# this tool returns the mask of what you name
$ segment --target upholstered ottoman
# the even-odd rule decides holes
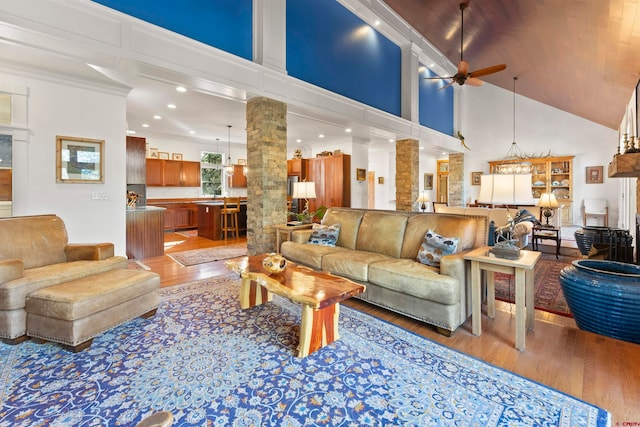
[[[75,353],[90,346],[94,337],[110,328],[139,316],[149,317],[154,315],[159,304],[159,293],[160,277],[155,273],[140,270],[118,269],[89,276],[61,284],[40,289],[28,295],[26,299],[27,325],[27,336],[59,343]]]

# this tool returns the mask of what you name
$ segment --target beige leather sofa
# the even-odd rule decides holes
[[[0,338],[9,343],[16,343],[26,339],[26,316],[25,304],[28,295],[42,288],[61,284],[116,269],[127,269],[127,258],[120,256],[114,256],[114,247],[112,243],[89,244],[68,244],[68,236],[63,220],[55,215],[32,216],[5,218],[0,219]]]
[[[489,223],[493,221],[496,229],[504,228],[508,226],[509,216],[515,216],[520,210],[525,209],[538,218],[540,217],[540,208],[536,206],[520,206],[514,209],[478,207],[459,207],[435,205],[436,213],[443,213],[463,215],[482,216],[487,217]],[[513,238],[517,240],[521,249],[528,245],[530,236],[534,225],[532,222],[525,221],[519,223],[514,226],[514,233]]]
[[[281,252],[288,259],[315,269],[327,271],[366,285],[366,292],[356,297],[372,303],[436,326],[441,333],[449,335],[470,315],[470,298],[467,269],[463,256],[466,251],[486,244],[488,228],[487,217],[343,208],[329,208],[321,222],[325,225],[340,224],[340,233],[335,247],[307,244],[311,230],[295,231],[291,241],[282,243]],[[432,230],[440,235],[460,238],[457,253],[443,256],[439,268],[426,265],[415,260],[427,230]]]

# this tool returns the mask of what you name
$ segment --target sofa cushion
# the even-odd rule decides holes
[[[447,237],[439,235],[432,230],[428,230],[424,238],[423,242],[417,255],[417,259],[420,263],[436,267],[440,267],[440,260],[442,256],[449,255],[455,253],[459,243],[459,239],[455,237]]]
[[[456,278],[439,274],[437,269],[408,259],[391,259],[370,264],[368,278],[370,282],[379,286],[419,298],[436,302],[447,305],[455,304],[460,302],[460,284]]]
[[[333,247],[329,246],[314,245],[290,241],[282,242],[281,249],[281,253],[286,259],[318,270],[322,270],[322,260],[325,255],[336,252],[348,252],[348,249],[338,246]]]
[[[441,235],[451,237],[456,237],[460,240],[458,246],[458,251],[463,251],[475,247],[477,242],[487,243],[487,231],[485,227],[486,218],[483,217],[428,213],[426,214],[417,214],[409,218],[407,225],[401,254],[401,258],[405,258],[414,260],[422,243],[426,232],[430,229]],[[479,224],[483,225],[482,231],[477,228]]]
[[[322,221],[323,225],[339,224],[341,225],[341,229],[336,246],[351,249],[355,249],[358,232],[362,218],[364,214],[364,210],[357,210],[349,208],[329,208],[325,214]]]
[[[380,211],[369,211],[364,214],[357,237],[356,249],[359,250],[379,253],[396,258],[400,257],[401,250],[407,222],[408,214],[404,212]]]
[[[325,255],[322,260],[322,270],[351,279],[364,282],[368,281],[368,269],[370,264],[374,262],[391,259],[390,257],[375,252],[361,251],[338,252]]]
[[[330,226],[318,224],[313,224],[312,232],[310,237],[308,241],[309,244],[314,244],[328,246],[335,246],[339,236],[340,228],[340,224],[335,224]]]
[[[0,285],[0,310],[11,310],[24,308],[27,295],[39,289],[96,274],[117,269],[126,269],[128,265],[127,257],[117,256],[101,261],[81,261],[67,262],[55,264],[24,270],[23,276],[14,280],[6,282]]]

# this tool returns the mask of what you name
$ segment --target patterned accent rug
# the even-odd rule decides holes
[[[90,348],[74,355],[53,344],[39,344],[29,341],[13,347],[0,342],[0,426],[132,426],[155,411],[172,411],[176,426],[312,426],[421,425],[494,426],[503,425],[606,426],[611,417],[605,410],[453,350],[371,316],[346,307],[340,307],[341,339],[303,359],[296,358],[301,307],[275,295],[271,303],[241,311],[238,303],[239,281],[236,274],[189,284],[160,289],[163,299],[156,315],[149,319],[136,318],[95,338]]]
[[[227,259],[244,256],[247,256],[247,250],[246,243],[235,244],[210,248],[198,249],[166,254],[177,262],[184,266],[188,266]]]
[[[176,231],[175,233],[184,237],[190,238],[191,237],[197,237],[198,235],[198,230],[182,230],[180,231]]]
[[[573,317],[565,300],[559,281],[559,275],[561,270],[566,266],[570,266],[572,261],[580,258],[559,255],[559,260],[555,260],[555,254],[543,254],[536,264],[534,271],[535,276],[534,281],[534,308],[568,317]],[[515,302],[515,277],[502,273],[495,273],[495,287],[496,299],[513,303]]]

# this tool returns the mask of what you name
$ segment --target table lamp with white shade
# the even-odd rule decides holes
[[[421,192],[415,202],[420,204],[421,213],[426,211],[426,202],[429,202],[430,200],[425,191]]]
[[[315,182],[293,182],[293,191],[292,198],[297,199],[304,199],[305,201],[304,208],[302,214],[304,218],[310,220],[309,215],[309,199],[313,199],[317,198],[315,188]]]
[[[553,193],[543,193],[541,196],[537,205],[542,208],[541,211],[542,216],[546,218],[546,222],[543,227],[553,227],[549,223],[549,219],[554,216],[555,212],[554,209],[560,207]]]

